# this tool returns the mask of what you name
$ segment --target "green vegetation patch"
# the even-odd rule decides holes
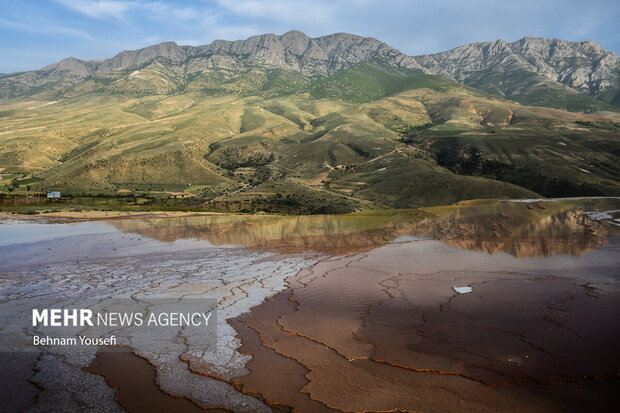
[[[346,70],[337,73],[316,82],[311,88],[311,95],[318,98],[333,98],[356,103],[364,103],[401,92],[410,89],[428,88],[439,91],[443,91],[459,86],[457,83],[437,76],[423,74],[419,73],[407,74],[402,73],[393,68],[378,63],[362,62]]]

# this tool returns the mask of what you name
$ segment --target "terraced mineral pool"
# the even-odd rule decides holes
[[[36,300],[61,303],[69,298],[90,303],[125,298],[140,306],[157,307],[155,299],[171,301],[190,298],[212,302],[217,314],[215,333],[208,337],[187,327],[158,337],[161,349],[139,341],[129,327],[115,330],[119,339],[130,339],[130,351],[104,352],[96,346],[79,352],[50,351],[42,353],[32,348],[2,354],[2,411],[102,410],[107,411],[189,411],[207,409],[244,412],[273,411],[546,411],[613,408],[620,370],[617,353],[620,343],[619,312],[620,243],[617,226],[612,223],[620,204],[616,199],[582,199],[551,202],[485,202],[413,211],[382,211],[341,216],[312,216],[290,217],[232,215],[110,220],[61,224],[5,218],[0,225],[0,335],[29,333],[14,328]]]

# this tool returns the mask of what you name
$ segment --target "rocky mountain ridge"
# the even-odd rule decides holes
[[[553,39],[526,37],[515,42],[509,43],[503,40],[471,44],[440,53],[416,57],[417,61],[430,72],[491,92],[498,91],[507,97],[523,88],[526,80],[534,80],[540,85],[560,84],[607,102],[620,103],[618,93],[620,89],[620,58],[592,41],[575,42]]]
[[[122,52],[112,58],[86,61],[71,57],[36,71],[9,74],[0,77],[0,98],[10,98],[34,94],[51,87],[58,90],[80,83],[86,79],[123,69],[138,68],[156,60],[186,76],[220,69],[233,71],[255,66],[271,69],[284,69],[312,78],[326,77],[365,61],[377,61],[404,72],[416,71],[445,77],[502,97],[530,104],[550,106],[548,96],[567,99],[593,98],[601,102],[620,105],[620,58],[593,42],[572,42],[554,39],[528,37],[511,43],[501,40],[466,45],[441,53],[419,56],[408,56],[385,43],[373,38],[341,33],[312,38],[298,31],[291,31],[282,35],[264,34],[237,41],[217,40],[205,46],[180,46],[173,42],[167,42],[141,49]]]

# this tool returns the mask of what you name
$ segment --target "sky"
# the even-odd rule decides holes
[[[264,33],[282,34],[290,30],[300,30],[313,37],[339,32],[347,32],[377,38],[410,55],[440,52],[468,43],[501,39],[514,41],[526,36],[550,37],[576,41],[593,40],[614,53],[620,54],[620,0],[519,0],[513,1],[491,0],[290,0],[170,0],[0,0],[0,74],[37,69],[70,56],[85,60],[110,57],[124,50],[136,49],[165,41],[173,41],[185,45],[207,44],[217,39],[236,40]]]

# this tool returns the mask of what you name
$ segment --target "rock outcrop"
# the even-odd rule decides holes
[[[527,37],[512,43],[501,40],[466,45],[444,52],[415,58],[427,71],[443,76],[492,92],[497,90],[507,96],[522,93],[526,80],[533,80],[539,85],[556,83],[607,102],[615,101],[620,91],[620,58],[592,41],[574,42],[555,39]],[[506,74],[512,75],[513,79],[507,78]]]

